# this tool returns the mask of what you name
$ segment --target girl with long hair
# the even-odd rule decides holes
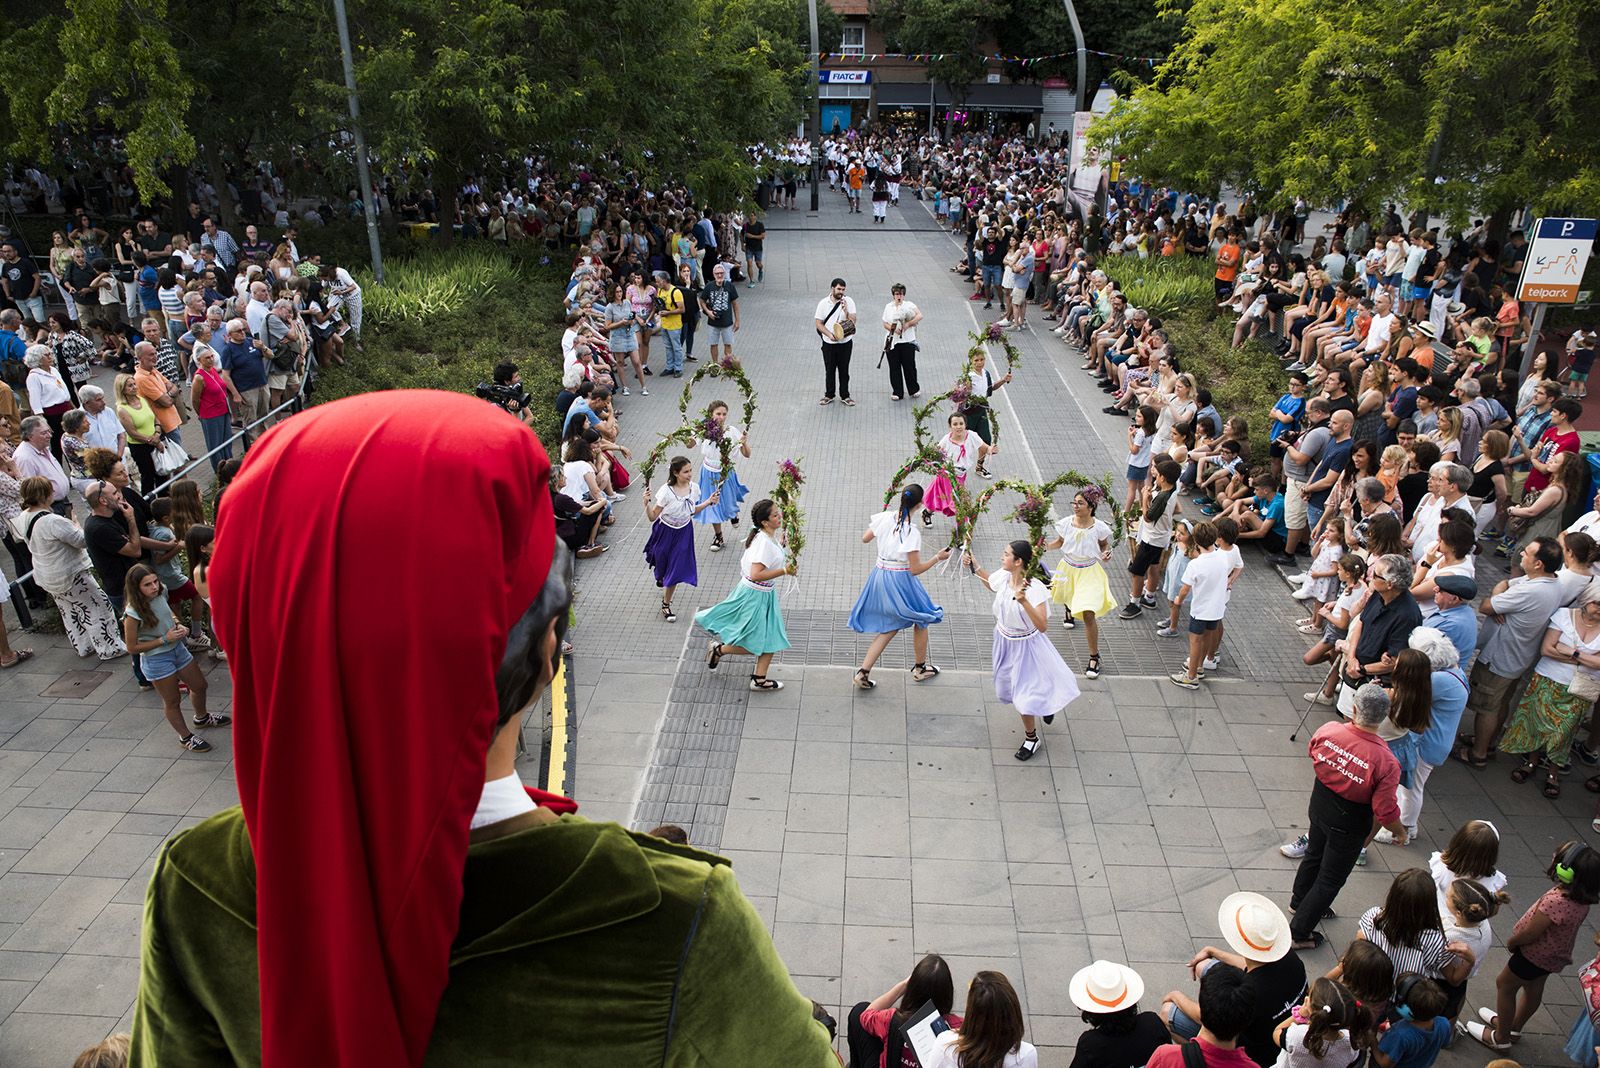
[[[198,523],[189,527],[183,539],[185,551],[190,570],[190,580],[194,587],[197,605],[204,605],[204,618],[209,623],[211,602],[209,576],[211,554],[215,538],[214,527],[208,524]],[[216,661],[226,661],[227,657],[215,635],[215,629],[210,627],[211,633],[210,655]]]
[[[1412,868],[1398,874],[1391,884],[1383,905],[1370,908],[1359,920],[1357,938],[1373,943],[1388,956],[1397,976],[1407,972],[1416,972],[1447,983],[1460,982],[1470,971],[1474,960],[1467,946],[1446,940],[1437,903],[1437,891],[1429,872],[1420,868]]]
[[[1401,768],[1400,786],[1409,790],[1417,764],[1421,734],[1429,728],[1431,721],[1432,689],[1432,670],[1430,658],[1421,650],[1406,648],[1397,655],[1391,678],[1391,700],[1389,717],[1378,728],[1378,736],[1386,742]]]
[[[1006,546],[999,569],[992,573],[976,566],[970,553],[963,553],[962,563],[994,593],[992,608],[996,623],[993,645],[993,671],[997,696],[1001,702],[1014,704],[1022,719],[1025,736],[1014,757],[1026,762],[1042,745],[1037,722],[1051,723],[1055,715],[1079,696],[1080,690],[1072,672],[1048,638],[1050,592],[1043,582],[1028,577],[1034,562],[1031,544],[1019,539]]]
[[[1355,1062],[1359,1052],[1374,1045],[1374,1021],[1362,1003],[1350,989],[1338,981],[1324,977],[1312,981],[1306,997],[1274,1031],[1274,1043],[1285,1052],[1276,1063],[1283,1068],[1314,1068],[1325,1065],[1335,1068],[1345,1068]]]
[[[1074,495],[1071,515],[1055,523],[1057,537],[1043,545],[1044,550],[1062,549],[1063,555],[1052,576],[1051,593],[1054,602],[1065,606],[1065,627],[1075,629],[1075,617],[1081,617],[1085,625],[1089,655],[1086,678],[1099,678],[1101,659],[1098,649],[1098,617],[1116,608],[1116,599],[1111,595],[1103,564],[1111,559],[1111,527],[1095,515],[1103,494],[1099,487],[1087,486]]]
[[[937,954],[928,954],[921,959],[907,976],[870,1003],[860,1003],[853,1007],[847,1019],[846,1036],[852,1064],[864,1066],[875,1064],[880,1068],[900,1068],[911,1051],[905,1044],[901,1025],[915,1012],[931,1002],[942,1019],[951,1028],[960,1029],[964,1017],[953,1012],[955,986],[947,961]]]
[[[773,584],[781,575],[790,574],[781,541],[782,512],[771,499],[759,500],[751,510],[752,525],[741,561],[739,583],[726,600],[695,614],[695,623],[714,635],[707,648],[707,669],[715,671],[725,655],[749,655],[757,658],[756,671],[750,676],[749,689],[758,692],[782,690],[784,683],[767,677],[773,654],[790,647]]]
[[[914,483],[902,489],[896,508],[875,514],[862,536],[862,543],[877,542],[877,561],[849,616],[848,625],[854,632],[875,635],[852,683],[859,689],[870,690],[877,684],[869,677],[873,666],[900,630],[912,627],[915,661],[910,674],[915,681],[925,681],[940,675],[940,669],[928,661],[928,626],[943,621],[943,609],[933,603],[917,576],[950,557],[950,548],[945,548],[926,560],[922,559],[922,535],[911,517],[923,498],[923,488]]]
[[[740,505],[750,492],[740,480],[736,470],[723,471],[719,443],[708,439],[701,439],[701,464],[698,481],[702,499],[709,499],[714,492],[719,494],[718,504],[693,517],[696,523],[712,525],[714,535],[709,550],[715,552],[721,551],[724,546],[722,527],[723,521],[738,526]],[[710,416],[720,427],[721,433],[730,439],[740,455],[747,458],[752,454],[746,432],[728,421],[728,404],[718,399],[709,406]]]
[[[644,509],[652,527],[643,551],[647,565],[653,569],[657,586],[662,589],[661,615],[666,622],[675,622],[677,618],[671,602],[678,583],[697,585],[697,568],[691,522],[695,516],[718,502],[717,490],[702,502],[699,486],[691,480],[693,464],[687,456],[672,457],[669,467],[669,481],[651,496],[649,480],[645,482]]]
[[[943,1032],[935,1041],[935,1055],[929,1068],[1038,1068],[1037,1050],[1023,1038],[1025,1029],[1021,1004],[1015,989],[1003,973],[985,970],[976,973],[969,987],[962,1029]]]
[[[208,752],[213,747],[184,724],[181,708],[180,681],[187,685],[194,714],[192,721],[195,728],[221,727],[231,722],[231,716],[206,713],[207,681],[184,644],[190,631],[175,622],[160,578],[153,569],[143,564],[135,564],[126,577],[123,635],[128,652],[138,656],[143,674],[162,698],[164,715],[177,734],[182,748],[194,752]]]

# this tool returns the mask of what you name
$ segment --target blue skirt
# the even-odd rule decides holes
[[[790,644],[779,608],[776,592],[771,589],[756,589],[741,580],[731,595],[720,603],[695,614],[695,623],[715,636],[722,643],[741,647],[755,655],[778,652],[789,648]]]
[[[658,520],[653,525],[643,550],[646,562],[654,571],[658,587],[668,587],[682,584],[697,585],[697,566],[694,544],[694,533],[691,524],[676,529]]]
[[[724,523],[738,515],[742,501],[748,496],[749,490],[739,479],[736,470],[729,469],[725,473],[714,471],[702,465],[699,474],[700,499],[704,501],[720,488],[721,495],[717,503],[694,515],[694,522],[701,524]]]
[[[943,621],[943,609],[932,602],[921,582],[907,570],[890,570],[874,566],[848,619],[850,629],[863,634],[886,634],[910,627],[926,627]]]

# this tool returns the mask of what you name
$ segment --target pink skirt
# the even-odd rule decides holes
[[[953,517],[955,513],[955,500],[954,489],[945,474],[941,473],[935,476],[924,498],[924,508],[930,511]],[[964,488],[965,475],[958,475],[958,480]]]

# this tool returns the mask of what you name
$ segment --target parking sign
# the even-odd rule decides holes
[[[1527,252],[1517,294],[1518,301],[1554,304],[1570,304],[1576,302],[1587,263],[1600,223],[1593,219],[1544,218],[1537,221],[1533,239]]]

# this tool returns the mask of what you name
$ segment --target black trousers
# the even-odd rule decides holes
[[[890,348],[887,358],[889,365],[892,394],[898,397],[920,392],[916,363],[916,346],[911,343],[899,343]]]
[[[1319,781],[1314,786],[1308,809],[1308,846],[1294,879],[1289,905],[1296,910],[1291,923],[1291,932],[1296,941],[1307,938],[1335,899],[1354,867],[1372,826],[1373,816],[1371,807],[1344,800]]]
[[[838,395],[844,399],[850,399],[849,373],[854,340],[847,340],[842,342],[823,342],[821,346],[825,372],[825,396],[832,399],[835,395],[835,382],[837,377]]]
[[[861,1002],[853,1006],[849,1011],[846,1023],[846,1034],[848,1054],[848,1068],[877,1068],[884,1055],[884,1041],[866,1032],[860,1022],[861,1014],[868,1006],[868,1002]]]

